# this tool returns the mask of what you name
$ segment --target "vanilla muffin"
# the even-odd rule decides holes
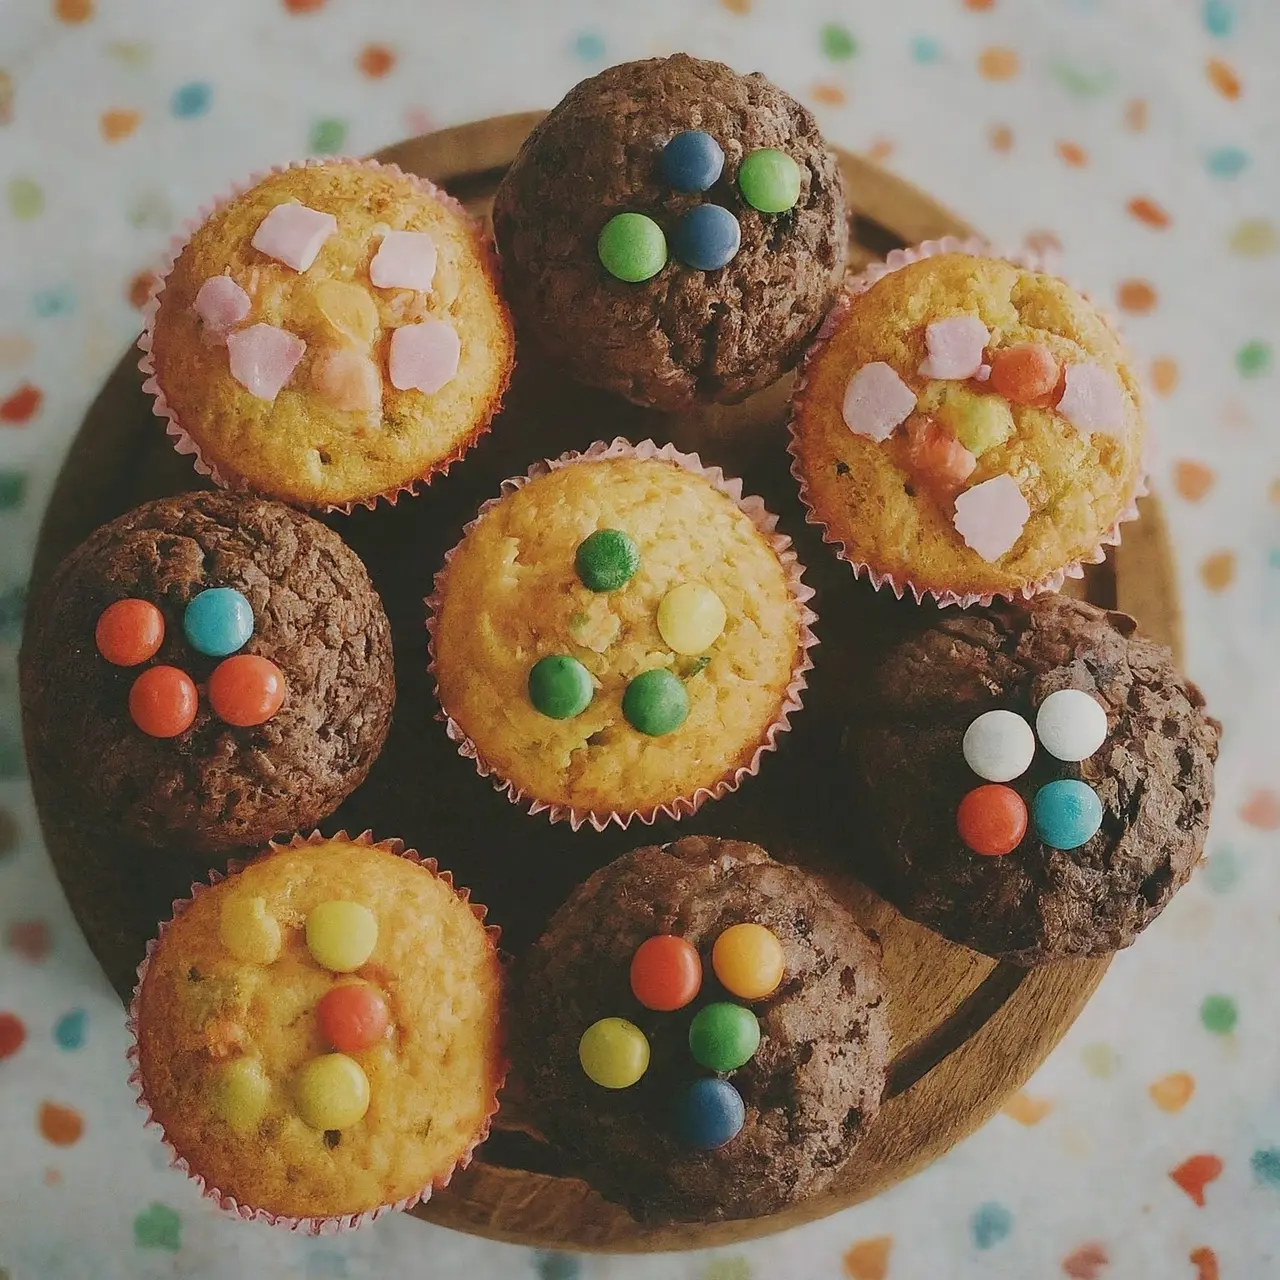
[[[759,503],[673,450],[617,442],[547,464],[483,509],[437,578],[430,629],[440,703],[454,739],[511,797],[580,824],[682,815],[738,786],[798,707],[813,636],[795,556]]]
[[[1118,541],[1117,524],[1135,514],[1134,499],[1142,491],[1145,432],[1136,377],[1117,333],[1088,301],[1063,281],[1005,260],[927,247],[898,254],[854,284],[807,359],[792,422],[794,470],[812,517],[845,557],[874,581],[962,603],[1055,588],[1083,562],[1102,559],[1102,544]]]
[[[462,206],[424,180],[372,162],[327,161],[283,169],[217,207],[179,252],[152,302],[141,346],[157,413],[168,418],[180,452],[193,452],[217,482],[305,506],[334,508],[393,494],[448,467],[488,426],[507,386],[513,362],[513,334],[488,245]]]
[[[279,847],[209,887],[198,887],[150,947],[131,1011],[135,1087],[178,1158],[222,1206],[290,1220],[357,1219],[382,1207],[409,1205],[443,1184],[487,1134],[505,1068],[501,1014],[503,981],[494,931],[451,880],[394,843],[374,844],[341,836]]]

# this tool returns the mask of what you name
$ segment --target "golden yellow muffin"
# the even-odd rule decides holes
[[[505,1068],[502,1039],[502,974],[494,934],[448,878],[388,845],[338,839],[275,849],[211,887],[201,889],[159,934],[135,997],[137,1087],[168,1142],[213,1196],[268,1215],[310,1220],[356,1215],[431,1193],[486,1135]]]
[[[488,427],[507,385],[514,358],[514,336],[489,247],[463,207],[427,183],[391,167],[336,161],[283,169],[217,208],[184,246],[163,281],[142,344],[157,412],[171,418],[170,434],[185,433],[217,481],[305,506],[338,507],[392,493],[449,465]]]
[[[1143,479],[1144,428],[1136,378],[1118,335],[1091,304],[1062,280],[998,259],[946,251],[902,266],[844,300],[808,360],[792,416],[794,470],[813,517],[852,563],[902,586],[963,602],[1054,586],[1081,561],[1096,560],[1120,520],[1129,518]]]
[[[481,511],[437,579],[431,642],[440,702],[466,755],[474,748],[482,772],[495,772],[513,800],[596,826],[658,811],[681,815],[735,787],[799,705],[812,618],[789,541],[767,533],[773,522],[758,506],[758,522],[733,498],[671,449],[647,457],[618,441],[607,452],[568,456]]]

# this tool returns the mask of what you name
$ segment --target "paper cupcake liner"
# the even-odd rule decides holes
[[[1094,549],[1083,557],[1020,589],[982,593],[963,593],[946,589],[921,587],[909,578],[878,571],[869,563],[858,558],[818,514],[809,492],[802,465],[796,421],[802,408],[809,367],[837,330],[855,298],[869,290],[880,279],[912,263],[943,253],[958,253],[1000,258],[1027,269],[1060,276],[1049,254],[1027,249],[1001,250],[980,239],[949,236],[890,252],[882,262],[873,263],[847,283],[838,301],[824,321],[801,363],[792,399],[787,450],[792,457],[791,474],[795,478],[806,513],[806,522],[819,528],[823,538],[852,569],[855,579],[865,578],[877,592],[886,587],[900,600],[908,590],[918,604],[929,597],[940,606],[987,606],[995,599],[1030,599],[1039,594],[1059,591],[1068,578],[1083,578],[1085,564],[1103,562],[1107,547],[1121,543],[1121,524],[1138,517],[1137,500],[1147,494],[1151,459],[1151,431],[1148,423],[1137,478],[1124,507],[1111,527],[1100,536]],[[1104,321],[1115,330],[1114,321],[1100,308]],[[1072,284],[1073,288],[1092,303],[1086,292]]]
[[[443,566],[435,576],[433,594],[426,599],[429,673],[436,680],[435,628],[451,563],[459,547],[482,517],[493,507],[531,481],[549,473],[582,462],[621,457],[668,461],[706,479],[717,489],[731,498],[763,535],[783,566],[788,588],[799,612],[799,653],[776,718],[767,727],[747,764],[734,767],[714,784],[648,809],[594,811],[540,800],[500,773],[442,704],[436,715],[462,757],[472,760],[481,777],[491,777],[494,788],[533,815],[545,813],[552,822],[568,821],[575,831],[587,823],[600,832],[613,823],[625,829],[633,819],[650,826],[661,814],[676,820],[694,814],[706,801],[718,799],[738,789],[745,777],[757,775],[763,755],[777,749],[777,737],[790,729],[790,717],[802,707],[801,693],[807,686],[806,674],[814,666],[808,652],[819,642],[812,628],[818,617],[808,605],[815,591],[801,580],[803,571],[789,537],[776,531],[778,517],[768,512],[761,498],[742,494],[742,480],[726,478],[720,467],[704,465],[698,455],[682,453],[669,444],[659,447],[651,439],[634,444],[619,436],[610,443],[597,442],[581,453],[572,451],[533,465],[525,475],[503,480],[498,496],[485,502],[465,528],[458,544],[446,553]]]
[[[219,471],[216,465],[206,458],[197,441],[186,431],[160,385],[153,356],[154,329],[168,275],[190,239],[215,212],[271,176],[299,168],[338,164],[383,170],[395,177],[403,177],[459,216],[471,228],[476,248],[495,279],[501,278],[497,254],[478,221],[451,195],[425,178],[401,169],[398,165],[357,157],[316,157],[254,171],[245,181],[233,183],[225,194],[203,204],[192,218],[185,220],[172,238],[156,272],[143,313],[143,330],[136,344],[143,354],[137,365],[145,376],[143,391],[153,397],[152,413],[166,420],[165,430],[178,454],[191,456],[195,471],[222,488],[246,490],[250,487],[236,482]],[[343,502],[306,504],[311,511],[350,514],[358,505],[373,510],[380,500],[394,506],[401,495],[415,496],[419,489],[449,470],[475,443],[491,430],[492,420],[500,411],[514,365],[514,360],[487,416],[465,440],[418,475],[380,493]]]
[[[142,987],[153,956],[172,921],[181,916],[202,892],[246,868],[253,862],[284,849],[309,847],[333,841],[344,841],[385,851],[419,864],[450,887],[483,925],[487,908],[471,901],[469,889],[455,887],[451,872],[440,870],[434,858],[425,858],[398,839],[375,841],[370,830],[352,837],[344,829],[329,837],[316,830],[309,835],[296,834],[285,844],[272,841],[258,857],[248,860],[229,860],[226,871],[209,870],[207,882],[193,882],[189,898],[173,900],[170,920],[160,923],[156,937],[148,942],[137,972],[137,981],[127,1014],[129,1083],[139,1107],[147,1114],[143,1126],[156,1128],[175,1168],[195,1182],[203,1196],[225,1212],[245,1221],[255,1221],[310,1235],[333,1234],[366,1225],[388,1212],[407,1210],[447,1187],[455,1171],[469,1167],[477,1148],[486,1140],[499,1107],[498,1096],[510,1065],[504,1056],[481,1129],[453,1167],[410,1196],[356,1214],[304,1217],[278,1214],[242,1203],[209,1183],[177,1150],[151,1109],[142,1075],[138,1034]],[[497,925],[483,926],[496,954],[501,931]]]

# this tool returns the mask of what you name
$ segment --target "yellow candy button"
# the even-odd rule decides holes
[[[311,955],[322,967],[338,973],[355,971],[368,960],[376,946],[378,931],[376,918],[368,908],[350,901],[335,900],[318,904],[308,915],[306,921],[306,942]]]
[[[644,1033],[630,1021],[616,1017],[609,1017],[592,1024],[582,1035],[579,1046],[579,1058],[583,1071],[595,1083],[608,1089],[624,1089],[636,1083],[646,1071],[650,1060],[650,1047]]]
[[[236,959],[247,963],[270,964],[278,958],[281,948],[281,931],[279,923],[268,911],[265,898],[234,895],[226,898],[222,905],[219,921],[219,939]]]
[[[700,654],[710,647],[724,630],[727,617],[725,606],[717,594],[704,584],[689,582],[675,587],[665,595],[658,609],[657,624],[662,638],[675,652],[687,655]]]
[[[311,1128],[319,1130],[340,1130],[358,1123],[366,1113],[370,1099],[369,1082],[363,1070],[356,1061],[344,1054],[334,1053],[313,1058],[305,1064],[297,1076],[295,1087],[295,1100],[300,1118]]]
[[[270,1094],[270,1086],[258,1061],[248,1058],[239,1058],[227,1064],[222,1070],[217,1082],[215,1105],[217,1113],[236,1133],[248,1133],[255,1129],[266,1111]]]
[[[771,930],[757,923],[744,923],[731,926],[719,935],[713,947],[712,964],[716,976],[727,991],[745,1000],[762,999],[776,990],[783,977],[785,965],[781,944]]]

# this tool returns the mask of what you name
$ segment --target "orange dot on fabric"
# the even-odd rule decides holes
[[[0,1059],[9,1057],[16,1053],[26,1039],[26,1032],[24,1024],[16,1015],[8,1012],[0,1012]]]
[[[222,661],[209,677],[208,692],[210,704],[216,715],[225,722],[240,727],[250,727],[264,723],[279,711],[285,696],[285,679],[279,668],[270,660],[254,654],[239,654]]]
[[[1197,1274],[1195,1280],[1220,1280],[1220,1273],[1218,1259],[1214,1250],[1207,1246],[1198,1246],[1189,1253],[1189,1260],[1197,1269]]]
[[[1144,99],[1132,99],[1126,104],[1124,112],[1124,121],[1126,128],[1133,132],[1141,132],[1146,129],[1148,122],[1148,105]]]
[[[957,812],[957,826],[960,837],[971,851],[984,856],[1001,856],[1012,852],[1021,841],[1027,829],[1028,815],[1025,803],[1013,788],[999,784],[987,784],[970,791],[961,802]]]
[[[868,155],[871,160],[877,162],[882,162],[891,157],[895,149],[895,145],[892,140],[880,138],[873,141],[868,150]]]
[[[1043,229],[1029,232],[1024,238],[1024,243],[1026,247],[1036,253],[1045,254],[1061,251],[1062,247],[1061,241],[1057,234],[1051,230]]]
[[[1271,482],[1268,492],[1269,500],[1272,505],[1280,506],[1280,477]]]
[[[152,270],[144,270],[133,277],[129,283],[128,290],[128,297],[131,305],[138,309],[144,307],[150,298],[152,289],[157,277]]]
[[[630,986],[637,1000],[647,1009],[667,1012],[686,1007],[696,996],[701,986],[702,968],[698,952],[685,938],[669,935],[658,935],[647,939],[634,953],[630,967]]]
[[[284,7],[288,12],[296,14],[303,14],[315,12],[322,9],[327,0],[283,0]]]
[[[1087,165],[1089,157],[1085,149],[1073,142],[1067,141],[1059,141],[1056,146],[1057,154],[1065,163],[1073,167],[1082,167]]]
[[[1158,357],[1151,362],[1150,375],[1152,384],[1155,391],[1161,395],[1169,395],[1176,389],[1179,379],[1179,368],[1177,362],[1169,357]]]
[[[1014,142],[1014,136],[1012,130],[1007,125],[999,124],[991,127],[988,134],[988,139],[992,148],[998,152],[1005,153],[1011,150]]]
[[[1007,81],[1016,76],[1019,68],[1018,56],[1014,50],[1001,46],[992,46],[983,50],[978,59],[978,69],[983,78],[992,81]]]
[[[59,1146],[71,1146],[83,1135],[84,1125],[82,1116],[74,1109],[49,1102],[43,1102],[38,1113],[38,1128],[43,1137],[52,1144]]]
[[[720,0],[722,7],[731,12],[738,15],[746,15],[750,13],[751,5],[751,0]]]
[[[1146,314],[1153,310],[1157,304],[1158,298],[1157,292],[1149,282],[1141,279],[1131,278],[1120,282],[1117,291],[1117,301],[1122,310],[1135,315]]]
[[[893,1243],[893,1236],[880,1236],[857,1241],[843,1254],[843,1271],[848,1280],[884,1280],[888,1273],[888,1265]]]
[[[1195,1078],[1186,1072],[1175,1072],[1162,1077],[1149,1085],[1148,1092],[1154,1103],[1162,1110],[1171,1114],[1176,1113],[1184,1108],[1193,1096],[1195,1089]]]
[[[813,99],[820,104],[828,106],[842,106],[846,101],[846,92],[840,85],[830,82],[818,82],[813,85],[811,92]]]
[[[104,610],[96,623],[95,642],[101,656],[114,665],[128,667],[139,665],[154,656],[163,641],[165,630],[163,615],[153,603],[138,598],[126,598],[115,602]]]
[[[965,7],[973,11],[985,11],[994,7],[994,0],[964,0]]]
[[[357,65],[360,71],[369,78],[378,79],[387,75],[395,66],[396,56],[393,50],[382,44],[369,44],[364,47],[357,58]]]
[[[112,109],[103,113],[100,118],[100,133],[107,142],[115,142],[130,136],[137,128],[141,120],[141,114],[136,111],[121,109]]]
[[[11,951],[34,963],[39,963],[49,956],[51,948],[50,929],[44,920],[27,920],[11,922],[7,932],[6,944]]]
[[[1016,404],[1030,405],[1043,400],[1054,392],[1058,384],[1061,370],[1057,359],[1047,347],[1039,343],[1019,343],[999,350],[992,356],[989,382],[991,389]]]
[[[1213,1154],[1197,1154],[1184,1161],[1170,1172],[1169,1176],[1198,1206],[1203,1207],[1205,1203],[1205,1186],[1216,1179],[1222,1174],[1223,1161]]]
[[[62,1175],[58,1169],[50,1167],[44,1171],[44,1181],[46,1185],[51,1187],[59,1185],[62,1180]]]
[[[1098,1280],[1110,1261],[1107,1250],[1101,1243],[1089,1242],[1078,1247],[1062,1260],[1062,1272],[1073,1280]]]
[[[55,17],[60,21],[69,25],[78,25],[88,22],[93,18],[95,9],[94,0],[56,0],[53,6]]]
[[[1050,1114],[1053,1108],[1053,1102],[1047,1099],[1037,1098],[1020,1091],[1012,1096],[1002,1108],[1003,1113],[1020,1124],[1029,1127],[1034,1126]]]
[[[1137,197],[1129,201],[1127,205],[1127,211],[1136,219],[1146,225],[1156,229],[1165,229],[1170,223],[1170,217],[1163,207],[1146,197]]]
[[[1280,829],[1280,795],[1270,789],[1258,789],[1252,793],[1240,810],[1240,817],[1247,824],[1257,829],[1269,831]]]
[[[29,383],[23,383],[10,395],[0,402],[0,422],[12,425],[22,425],[30,421],[38,414],[43,402],[43,393],[39,388]]]
[[[1221,592],[1231,585],[1236,576],[1236,557],[1233,551],[1222,551],[1211,554],[1202,561],[1199,568],[1200,577],[1210,591]]]
[[[1181,497],[1190,502],[1197,502],[1203,499],[1213,487],[1216,479],[1214,471],[1203,463],[1194,460],[1182,459],[1174,465],[1174,481],[1176,490]]]
[[[1226,62],[1217,58],[1212,58],[1207,61],[1205,70],[1210,83],[1221,95],[1229,100],[1237,100],[1242,92],[1242,85],[1234,69]]]
[[[198,708],[198,694],[194,683],[186,673],[172,666],[159,665],[144,670],[134,682],[129,693],[129,711],[134,724],[143,732],[153,737],[168,738],[180,735],[194,722]]]

